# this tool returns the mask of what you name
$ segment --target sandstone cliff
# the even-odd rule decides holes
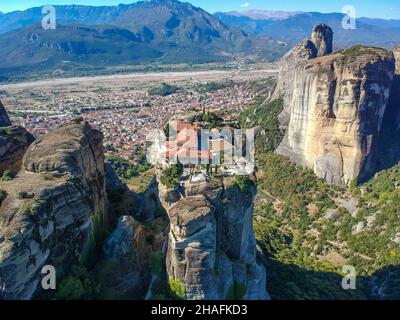
[[[378,171],[389,168],[397,164],[400,160],[400,146],[399,142],[400,140],[400,45],[394,49],[394,54],[396,61],[396,73],[393,80],[390,96],[382,124],[382,129],[377,144],[376,160],[377,166],[376,171]]]
[[[24,128],[20,126],[12,126],[11,122],[4,107],[0,101],[0,176],[3,176],[4,171],[9,170],[16,173],[20,170],[23,156],[30,144],[34,141],[34,137]]]
[[[284,55],[279,62],[279,77],[273,94],[272,95],[271,100],[275,100],[283,96],[286,100],[287,93],[294,86],[292,74],[298,64],[304,61],[312,59],[332,53],[333,39],[333,32],[331,28],[324,24],[318,24],[313,29],[310,38],[303,41],[297,45]],[[289,101],[285,101],[285,107],[280,117],[281,125],[287,125],[290,117]]]
[[[225,178],[219,181],[192,185],[188,184],[179,192],[166,191],[161,184],[160,189],[160,198],[166,209],[170,220],[170,231],[168,237],[168,248],[166,261],[167,271],[170,278],[178,279],[183,282],[186,292],[186,299],[202,300],[234,298],[255,299],[269,299],[266,290],[266,269],[256,261],[256,245],[252,227],[253,203],[255,188],[250,189],[248,195],[237,187],[231,178]]]
[[[396,46],[393,51],[395,59],[396,59],[396,74],[400,74],[400,45],[398,46]]]
[[[103,253],[107,263],[110,267],[102,270],[104,283],[110,293],[112,299],[144,299],[146,291],[148,290],[151,280],[151,269],[149,260],[153,253],[161,250],[165,237],[163,233],[163,225],[161,220],[155,220],[145,225],[137,221],[131,216],[121,216],[118,221],[117,226],[110,236],[106,240],[103,247]]]
[[[284,110],[280,119],[283,126],[287,127],[286,134],[284,140],[275,152],[288,156],[293,161],[304,166],[312,168],[317,175],[331,184],[345,185],[354,180],[359,180],[369,175],[376,169],[376,143],[381,130],[381,125],[390,94],[394,73],[394,60],[392,54],[382,49],[357,46],[352,48],[328,55],[306,57],[299,60],[286,71],[283,75],[285,79],[284,94]],[[282,94],[282,91],[275,94]]]
[[[30,146],[24,157],[21,170],[14,180],[0,183],[0,187],[7,195],[0,208],[0,295],[5,299],[30,299],[36,291],[41,277],[41,268],[48,264],[55,266],[58,272],[63,272],[73,263],[75,263],[84,250],[91,232],[94,215],[104,215],[106,206],[104,162],[102,134],[86,124],[69,124],[41,137]]]

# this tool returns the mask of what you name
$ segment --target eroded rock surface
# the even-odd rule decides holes
[[[400,45],[399,45],[395,47],[393,51],[395,59],[396,59],[396,74],[399,74],[400,76]]]
[[[400,45],[394,49],[394,54],[396,61],[396,73],[393,80],[390,96],[382,124],[382,128],[377,146],[378,146],[378,150],[376,159],[377,163],[377,171],[389,168],[397,164],[400,160],[400,146],[399,142],[400,138]]]
[[[276,87],[272,95],[271,100],[275,100],[283,96],[285,99],[289,99],[288,94],[294,85],[292,75],[293,71],[295,70],[299,63],[332,53],[333,41],[333,32],[331,28],[324,24],[319,24],[314,27],[310,37],[301,42],[284,55],[279,62],[279,76]],[[285,106],[280,118],[281,125],[287,125],[290,118],[290,111],[289,102],[285,101]]]
[[[77,262],[78,257],[83,253],[92,229],[93,215],[104,215],[106,210],[103,140],[103,135],[86,124],[69,124],[41,137],[30,146],[24,157],[21,170],[14,180],[0,183],[0,188],[6,192],[7,197],[1,204],[0,213],[0,296],[5,299],[29,299],[36,293],[41,277],[42,266],[49,264],[55,266],[58,271],[67,270],[70,265]]]
[[[105,285],[113,292],[112,298],[116,298],[143,299],[150,282],[151,274],[151,270],[149,260],[151,253],[161,249],[164,238],[162,231],[158,232],[154,230],[150,230],[130,216],[122,216],[119,220],[115,229],[107,239],[104,244],[103,250],[107,263],[111,267],[101,272],[105,273],[104,278]],[[155,221],[153,225],[158,223]]]
[[[146,221],[150,222],[165,214],[164,209],[160,201],[159,197],[158,184],[156,178],[153,178],[149,185],[144,192],[140,193],[134,193],[132,194],[135,216],[141,221]]]
[[[168,248],[166,262],[169,278],[176,278],[183,282],[185,286],[187,299],[202,300],[234,298],[255,299],[268,299],[269,297],[266,291],[266,271],[264,266],[256,261],[256,245],[252,227],[254,188],[247,195],[232,182],[232,178],[225,178],[218,183],[206,183],[190,186],[186,184],[181,197],[174,197],[166,196],[162,188],[160,198],[168,201],[163,201],[170,220],[170,231],[168,237]],[[241,297],[234,296],[240,291],[238,287],[242,289]]]
[[[325,43],[330,43],[332,34],[315,31],[321,28],[316,26],[311,39],[326,39],[326,41],[313,40],[321,45],[322,50],[316,53],[301,44],[288,53],[289,57],[283,59],[287,64],[282,66],[281,78],[278,82],[283,86],[277,88],[275,95],[284,95],[284,110],[280,117],[281,125],[287,128],[285,138],[275,152],[289,157],[296,163],[313,169],[316,174],[330,184],[346,185],[353,180],[361,180],[376,169],[376,145],[381,129],[383,118],[390,95],[394,74],[394,59],[392,54],[383,49],[358,46],[332,54],[326,55],[332,48]]]
[[[20,170],[23,156],[30,144],[34,141],[34,137],[24,128],[20,126],[12,126],[10,120],[4,107],[0,101],[0,176],[3,176],[4,171],[9,170],[16,173]]]
[[[311,36],[311,42],[314,44],[315,48],[315,52],[312,54],[318,57],[326,55],[332,53],[333,49],[333,32],[331,28],[327,25],[325,24],[319,24],[315,26],[314,27]]]

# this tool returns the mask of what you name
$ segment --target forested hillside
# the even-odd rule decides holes
[[[400,201],[400,164],[379,173],[364,185],[352,185],[351,189],[344,189],[326,184],[311,171],[292,164],[288,159],[273,152],[282,139],[283,133],[279,128],[277,116],[282,108],[282,101],[278,100],[267,104],[261,100],[250,106],[239,118],[242,127],[260,126],[256,139],[258,195],[256,201],[254,224],[256,238],[266,257],[267,270],[269,270],[268,290],[273,299],[335,299],[400,298],[400,287],[397,280],[400,268],[400,227],[398,205]],[[341,286],[343,265],[353,265],[357,272],[357,290],[343,290]]]

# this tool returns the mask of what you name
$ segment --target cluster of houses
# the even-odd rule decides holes
[[[167,124],[168,129],[163,131],[157,131],[149,139],[152,143],[147,152],[148,161],[162,169],[166,168],[179,162],[183,165],[184,171],[183,175],[192,182],[197,182],[206,181],[211,175],[249,175],[253,173],[254,169],[254,131],[249,130],[244,132],[241,130],[228,127],[220,129],[207,129],[204,124],[200,122],[190,123],[178,121],[172,121]]]

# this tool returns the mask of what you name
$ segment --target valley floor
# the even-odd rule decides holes
[[[121,85],[123,81],[134,80],[145,83],[151,81],[161,82],[164,81],[171,81],[188,80],[193,77],[199,81],[219,81],[227,79],[238,80],[245,80],[261,78],[270,75],[277,74],[278,70],[276,64],[267,64],[254,68],[246,68],[234,70],[216,70],[194,71],[170,72],[139,72],[124,74],[108,75],[104,75],[85,77],[79,77],[61,78],[33,81],[0,85],[0,90],[20,90],[29,89],[48,88],[60,86],[70,86],[94,84],[103,84],[108,83],[116,86]]]

